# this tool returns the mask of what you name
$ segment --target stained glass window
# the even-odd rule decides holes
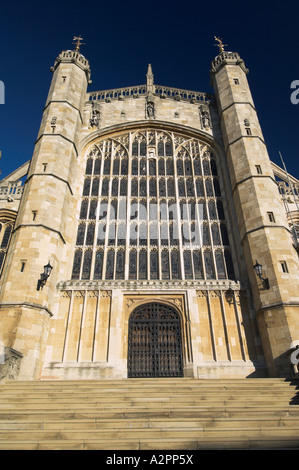
[[[79,279],[80,275],[81,262],[82,258],[82,252],[81,250],[77,250],[75,253],[73,267],[72,275],[72,279]]]
[[[113,249],[111,249],[107,252],[106,265],[106,279],[113,279],[114,269],[114,256],[115,254]]]
[[[213,263],[212,252],[207,250],[204,251],[204,256],[206,275],[207,279],[214,279],[215,277],[215,272]]]
[[[147,277],[147,252],[143,250],[139,252],[139,279],[146,279]]]
[[[82,200],[80,214],[80,219],[86,219],[87,217],[88,204],[88,200],[86,199],[84,200]]]
[[[85,173],[86,175],[90,175],[92,174],[93,160],[94,159],[90,158],[87,161],[86,165],[86,169]]]
[[[129,264],[129,279],[136,279],[137,277],[137,252],[136,250],[132,250],[130,251]]]
[[[85,244],[88,245],[93,245],[94,235],[95,229],[95,225],[92,223],[91,222],[88,226],[86,238]]]
[[[116,279],[123,279],[124,277],[125,256],[125,252],[122,250],[118,250],[116,260],[116,271],[115,275]]]
[[[100,139],[86,154],[85,171],[74,255],[72,278],[77,279],[175,279],[234,279],[234,268],[229,243],[215,154],[197,139],[155,130],[145,130]],[[127,206],[132,208],[127,215]]]
[[[89,215],[89,219],[96,219],[97,210],[97,206],[98,202],[97,200],[91,200],[90,205]]]
[[[179,279],[180,277],[180,267],[179,252],[175,250],[172,250],[171,253],[171,265],[172,279]]]
[[[222,250],[221,252],[220,250],[215,252],[215,256],[216,266],[218,277],[220,279],[225,279],[226,277],[225,268],[223,256]]]
[[[184,251],[184,262],[185,278],[188,279],[192,279],[193,277],[192,265],[191,256],[191,252],[189,251]]]
[[[161,254],[161,259],[162,275],[162,279],[169,279],[170,275],[169,277],[169,254],[168,250],[163,250]]]
[[[201,252],[198,250],[194,250],[193,253],[193,257],[194,271],[195,279],[203,279],[204,277],[202,263]]]
[[[99,179],[95,178],[93,179],[91,195],[94,196],[98,196],[99,186]]]
[[[84,182],[83,192],[83,196],[89,196],[90,186],[91,182],[90,178],[86,178]]]
[[[94,175],[100,175],[101,167],[101,161],[98,157],[95,161],[94,166]]]
[[[197,175],[201,175],[201,167],[200,160],[201,159],[197,158],[193,161],[194,170],[194,174]]]
[[[78,228],[77,235],[76,245],[83,245],[84,243],[85,225],[85,223],[81,223]]]
[[[150,275],[151,279],[158,279],[158,252],[153,250],[152,250],[150,254]]]
[[[212,237],[214,246],[215,245],[219,245],[221,244],[220,237],[219,229],[217,224],[212,224],[211,228],[212,232]]]
[[[90,277],[91,265],[92,255],[92,251],[90,250],[86,250],[88,251],[85,251],[83,264],[82,273],[82,279],[89,279]]]
[[[103,250],[97,250],[95,258],[94,277],[94,279],[102,279],[103,263],[104,258],[104,254]]]

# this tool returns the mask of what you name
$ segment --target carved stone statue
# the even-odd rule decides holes
[[[155,117],[154,102],[150,101],[147,104],[147,117],[151,119],[154,119]]]
[[[90,121],[90,125],[91,127],[95,127],[99,128],[100,116],[100,111],[98,107],[97,103],[92,103],[92,108]]]
[[[210,128],[211,126],[210,114],[208,109],[204,106],[200,106],[199,109],[200,116],[201,122],[203,128]]]

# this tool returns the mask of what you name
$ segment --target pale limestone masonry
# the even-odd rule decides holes
[[[246,67],[237,53],[221,52],[212,63],[211,74],[215,95],[157,85],[150,65],[144,85],[87,93],[90,76],[89,62],[78,50],[61,52],[52,68],[53,76],[32,160],[0,182],[1,221],[14,227],[3,253],[0,300],[1,340],[4,347],[18,355],[18,380],[125,379],[130,374],[203,378],[288,377],[293,371],[288,352],[293,342],[299,341],[299,267],[296,246],[296,223],[298,231],[298,180],[287,178],[286,173],[270,161],[248,84]],[[155,204],[177,209],[177,219],[168,216],[165,221],[159,212],[150,220],[141,210]],[[262,264],[264,276],[269,279],[269,290],[264,287],[252,268],[257,261]],[[37,291],[37,281],[49,261],[53,269],[43,288]],[[112,239],[107,228],[112,226],[112,208],[118,210],[114,226],[118,239]],[[200,234],[197,242],[189,246],[185,239],[187,231]],[[131,235],[145,227],[148,236],[135,242]],[[183,204],[189,204],[191,212],[183,214]],[[157,229],[158,239],[151,235],[153,227]],[[181,340],[181,347],[174,340],[176,333]],[[99,212],[103,204],[107,204],[106,211]],[[106,237],[100,239],[100,228]],[[178,238],[173,236],[178,226]]]

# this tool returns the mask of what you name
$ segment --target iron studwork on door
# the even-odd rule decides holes
[[[183,377],[183,371],[181,327],[180,317],[174,308],[160,303],[153,302],[137,307],[130,316],[129,323],[128,360],[128,377]]]

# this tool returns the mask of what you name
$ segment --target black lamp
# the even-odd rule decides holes
[[[262,275],[262,265],[260,264],[256,261],[256,264],[254,266],[255,271],[258,277],[263,281],[263,285],[265,289],[269,289],[270,287],[268,278],[263,278]]]
[[[37,290],[38,290],[42,289],[45,284],[46,284],[47,280],[50,275],[53,268],[50,264],[50,262],[48,262],[48,264],[44,266],[44,272],[40,274],[40,278],[38,281],[37,286]]]

